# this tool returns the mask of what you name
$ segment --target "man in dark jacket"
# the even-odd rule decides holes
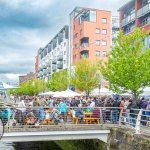
[[[119,119],[119,113],[118,108],[120,103],[119,102],[117,97],[112,104],[112,123],[117,123]]]

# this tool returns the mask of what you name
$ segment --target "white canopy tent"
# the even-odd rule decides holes
[[[74,92],[68,89],[69,90],[58,92],[54,92],[56,93],[52,96],[55,97],[73,97],[82,95],[76,92]]]
[[[19,87],[15,87],[2,82],[0,84],[0,90],[6,90],[13,89],[17,89]]]
[[[39,96],[50,96],[55,94],[55,92],[49,91],[50,92],[40,93]]]
[[[142,96],[150,96],[150,87],[146,87],[146,89],[145,87],[142,94],[139,95]]]
[[[108,89],[106,88],[97,89],[99,88],[95,89],[91,91],[91,95],[100,95],[98,94],[103,95],[109,95],[116,94],[114,93]],[[99,90],[100,90],[100,91],[99,92]]]

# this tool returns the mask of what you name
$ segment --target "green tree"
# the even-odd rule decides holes
[[[108,55],[109,59],[107,63],[106,61],[100,68],[102,69],[100,69],[105,78],[109,81],[110,85],[110,89],[117,93],[124,93],[130,91],[133,96],[135,101],[138,98],[139,94],[143,92],[143,90],[145,87],[150,85],[150,49],[149,47],[145,48],[144,45],[144,40],[147,35],[143,33],[143,31],[139,29],[135,29],[133,33],[126,36],[124,36],[122,31],[119,33],[118,37],[115,42],[114,47],[112,47],[112,50],[109,56]]]
[[[92,62],[91,60],[84,58],[82,60],[78,62],[75,68],[75,71],[73,76],[72,77],[72,84],[78,89],[83,92],[83,91],[86,92],[87,97],[90,93],[92,89],[97,88],[100,83],[100,74],[98,70],[98,61],[94,61]]]
[[[66,90],[69,84],[69,80],[68,73],[67,69],[65,70],[53,73],[50,77],[50,79],[47,83],[46,85],[48,89],[50,89],[52,91],[61,91]]]
[[[44,82],[43,80],[33,79],[35,80],[31,80],[24,83],[20,85],[18,89],[12,90],[10,92],[11,94],[18,95],[36,95],[41,92],[44,92],[45,88]]]

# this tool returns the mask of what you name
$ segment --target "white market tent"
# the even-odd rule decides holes
[[[150,87],[147,87],[143,89],[143,93],[140,94],[140,96],[150,96]],[[132,96],[131,92],[129,90],[129,92],[121,94],[119,95],[126,96]]]
[[[71,97],[80,96],[82,95],[76,92],[74,92],[68,89],[69,90],[58,92],[54,92],[56,93],[52,96],[55,97]]]
[[[100,95],[109,95],[116,94],[114,93],[108,89],[106,88],[101,88],[100,91]],[[91,91],[91,95],[99,95],[99,89],[98,88]]]
[[[50,92],[40,93],[39,96],[48,96],[56,94],[54,93],[56,92],[48,91]]]
[[[15,87],[2,82],[0,84],[0,90],[6,90],[13,89],[17,89],[19,87]]]
[[[142,96],[150,96],[150,87],[146,87],[146,89],[145,87],[142,94],[139,95]]]

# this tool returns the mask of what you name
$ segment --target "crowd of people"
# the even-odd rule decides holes
[[[119,119],[119,116],[121,109],[125,110],[126,116],[129,118],[135,118],[136,116],[137,115],[133,115],[137,113],[134,109],[141,109],[146,110],[143,115],[145,115],[150,116],[150,100],[148,99],[143,98],[135,103],[132,99],[128,97],[126,98],[121,97],[123,98],[99,97],[95,97],[93,96],[89,97],[81,96],[83,97],[65,98],[61,97],[59,98],[55,98],[51,96],[21,96],[17,102],[15,107],[11,109],[10,110],[9,117],[13,118],[17,118],[18,122],[24,122],[22,116],[24,116],[30,118],[29,123],[30,124],[38,124],[43,121],[47,118],[51,118],[51,117],[56,116],[57,120],[61,118],[65,124],[68,121],[67,118],[69,112],[71,112],[71,117],[74,118],[76,117],[81,118],[82,122],[84,122],[84,116],[85,118],[84,112],[86,113],[90,112],[92,117],[95,118],[102,118],[104,124],[108,121],[110,121],[113,123],[118,123]],[[2,111],[1,116],[7,120],[8,120],[8,110],[5,109],[5,111]],[[127,119],[129,120],[131,124],[135,124],[135,119]],[[142,120],[150,120],[150,118],[148,117],[143,117]],[[49,112],[55,112],[52,116],[51,113],[46,113]],[[144,124],[147,122],[145,121],[141,122]],[[14,109],[16,106],[17,108],[15,109]]]

